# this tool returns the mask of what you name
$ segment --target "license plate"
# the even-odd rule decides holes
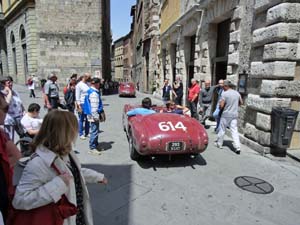
[[[170,151],[179,151],[184,150],[184,146],[183,142],[169,142],[168,145],[167,150]]]

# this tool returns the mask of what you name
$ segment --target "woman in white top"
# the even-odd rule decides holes
[[[47,205],[53,202],[58,202],[63,194],[67,197],[68,201],[76,205],[78,210],[77,214],[64,220],[64,225],[79,225],[77,224],[93,225],[93,219],[89,196],[86,182],[91,183],[102,183],[107,184],[107,179],[102,174],[90,169],[82,168],[79,161],[74,153],[72,149],[72,143],[76,140],[78,129],[78,123],[74,114],[66,111],[51,110],[45,117],[41,127],[32,144],[35,153],[25,167],[21,178],[17,186],[13,202],[13,206],[17,209],[28,210]],[[52,163],[57,167],[62,175],[58,175],[53,168]]]
[[[30,97],[31,99],[31,97],[35,98],[36,97],[35,94],[34,89],[35,91],[35,82],[33,76],[30,76],[27,81],[27,85],[30,92],[29,98]]]

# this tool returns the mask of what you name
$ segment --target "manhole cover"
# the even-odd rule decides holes
[[[253,177],[245,176],[241,176],[234,179],[234,183],[240,188],[247,191],[259,194],[268,194],[273,192],[274,191],[274,187],[272,185],[265,181],[261,179]]]

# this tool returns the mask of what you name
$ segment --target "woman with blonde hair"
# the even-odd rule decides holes
[[[69,202],[77,206],[77,214],[69,217],[64,220],[64,225],[79,225],[83,224],[88,225],[93,225],[91,206],[89,200],[89,194],[85,183],[102,183],[107,184],[107,179],[102,174],[90,169],[81,168],[79,161],[74,153],[72,149],[72,145],[76,139],[78,130],[78,123],[74,114],[66,111],[51,110],[45,117],[39,131],[32,144],[34,153],[24,169],[22,176],[17,186],[15,195],[13,201],[13,206],[17,209],[28,210],[58,202],[63,194],[66,196]],[[53,163],[61,174],[57,174],[53,168]]]

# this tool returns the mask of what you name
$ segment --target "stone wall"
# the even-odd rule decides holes
[[[36,0],[35,4],[31,3],[25,4],[23,8],[15,11],[8,15],[4,25],[6,44],[0,45],[7,49],[7,57],[5,51],[1,50],[2,61],[8,61],[3,67],[5,72],[13,77],[16,82],[21,83],[25,82],[27,76],[34,73],[41,78],[46,77],[52,71],[57,71],[58,77],[64,80],[73,73],[81,74],[85,72],[91,72],[93,75],[95,71],[99,72],[103,68],[106,73],[110,76],[110,22],[109,18],[110,12],[110,5],[108,0],[55,0],[51,1],[41,0]],[[28,64],[28,74],[25,74],[24,59],[24,54],[21,43],[20,36],[20,29],[23,26],[26,34],[26,40]],[[11,38],[13,32],[15,39],[17,74],[14,65]],[[104,39],[102,38],[103,30],[105,34]],[[104,60],[103,56],[107,57]]]
[[[97,35],[76,33],[61,34],[39,33],[39,48],[38,75],[42,77],[46,77],[50,72],[55,71],[59,77],[66,78],[70,76],[73,73],[83,74],[85,72],[90,72],[92,73],[96,70],[101,70],[100,64],[101,42],[101,37]]]
[[[270,124],[272,107],[279,106],[291,108],[299,110],[299,100],[300,102],[299,85],[300,80],[299,65],[300,58],[299,51],[300,15],[299,13],[300,3],[296,1],[264,0],[256,0],[254,8],[254,19],[253,42],[251,56],[251,70],[249,75],[248,90],[250,92],[246,101],[247,110],[254,110],[252,115],[255,119],[246,124],[245,129],[245,136],[248,138],[257,142],[262,146],[270,146]],[[299,128],[296,124],[294,135],[294,139],[299,139]],[[299,142],[293,140],[292,148],[300,148]],[[297,125],[300,121],[298,117]]]
[[[68,0],[57,0],[50,1],[42,0],[36,1],[37,28],[38,44],[37,48],[38,56],[38,75],[45,77],[52,71],[56,71],[59,77],[65,78],[69,77],[72,73],[82,74],[84,72],[89,72],[93,73],[97,70],[101,70],[101,52],[102,48],[101,15],[101,1],[95,0],[78,0],[74,1]]]

